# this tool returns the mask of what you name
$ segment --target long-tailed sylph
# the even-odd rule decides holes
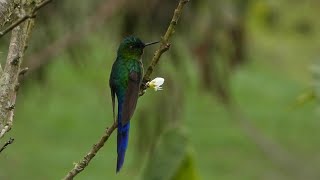
[[[117,124],[118,122],[117,141],[117,161],[116,172],[120,172],[119,171],[123,165],[125,157],[125,153],[128,145],[128,141],[130,124],[130,120],[135,110],[137,102],[139,96],[140,86],[142,82],[143,74],[143,65],[141,59],[144,49],[146,46],[158,43],[159,42],[143,43],[138,37],[129,36],[124,39],[121,43],[118,49],[117,53],[117,57],[112,67],[109,82],[111,92],[113,111],[113,116],[115,120],[115,96],[117,96],[118,107]]]

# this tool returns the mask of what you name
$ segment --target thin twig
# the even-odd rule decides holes
[[[162,54],[163,53],[168,50],[169,46],[170,46],[168,43],[169,39],[173,33],[176,25],[181,14],[184,6],[190,0],[180,0],[180,1],[177,8],[175,9],[173,17],[169,26],[163,38],[160,46],[158,50],[156,51],[151,63],[148,69],[147,73],[144,77],[144,79],[148,79],[149,77],[152,73],[154,68],[158,62]],[[107,130],[100,139],[98,143],[94,145],[87,155],[83,157],[81,161],[78,163],[76,163],[74,168],[70,171],[68,173],[64,178],[64,180],[69,180],[73,179],[76,175],[83,171],[85,168],[96,154],[103,146],[113,132],[117,127],[117,123],[113,123],[113,124],[110,129],[109,127]]]
[[[30,14],[27,14],[17,20],[9,26],[4,30],[0,32],[0,38],[2,37],[13,29],[26,20],[30,18],[31,18],[35,17],[35,13],[40,9],[52,1],[53,0],[45,0],[43,1],[35,6],[35,7]]]
[[[175,30],[175,28],[178,22],[182,12],[182,10],[184,6],[190,0],[180,0],[178,5],[174,12],[174,14],[169,26],[168,26],[167,30],[165,34],[162,38],[160,46],[156,52],[155,52],[150,64],[147,69],[146,73],[145,73],[143,78],[143,82],[140,88],[140,95],[144,95],[144,90],[148,89],[147,88],[145,84],[146,84],[146,82],[150,81],[150,76],[158,62],[159,62],[161,55],[169,49],[171,44],[170,45],[169,40],[173,34]]]
[[[54,60],[53,56],[54,57],[60,54],[67,49],[73,45],[78,43],[83,39],[85,39],[95,31],[106,23],[108,19],[110,19],[117,12],[121,9],[125,3],[125,0],[111,0],[107,1],[104,1],[97,6],[99,7],[92,16],[88,17],[81,25],[75,27],[53,42],[39,51],[32,54],[27,58],[26,62],[26,66],[30,68],[30,73],[40,68],[44,65],[48,63],[52,60]]]
[[[12,138],[10,138],[3,146],[0,150],[0,154],[5,148],[6,150],[6,147],[14,142],[14,139]]]
[[[88,154],[84,156],[84,157],[79,163],[75,163],[75,167],[64,177],[64,180],[71,180],[78,174],[82,171],[83,171],[86,166],[88,166],[89,163],[100,149],[104,146],[104,143],[108,140],[110,136],[117,127],[117,123],[113,123],[111,127],[106,129],[105,133],[103,135],[100,139],[98,143],[93,145],[92,149],[90,150]]]

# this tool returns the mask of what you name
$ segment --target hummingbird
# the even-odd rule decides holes
[[[130,36],[123,39],[119,46],[116,59],[113,64],[109,80],[109,84],[111,91],[113,114],[113,118],[115,122],[115,95],[117,98],[118,105],[117,118],[117,122],[118,126],[117,131],[117,161],[116,172],[118,173],[122,167],[124,162],[126,150],[128,145],[128,141],[130,125],[130,120],[134,113],[136,107],[143,76],[143,66],[141,57],[142,57],[145,47],[158,43],[159,41],[148,43],[143,43],[138,37]]]

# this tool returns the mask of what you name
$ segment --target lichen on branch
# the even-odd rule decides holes
[[[12,26],[12,30],[11,36],[8,53],[5,66],[3,70],[0,75],[0,139],[11,129],[13,122],[14,112],[17,93],[19,86],[18,78],[21,70],[20,66],[21,66],[23,59],[25,50],[26,50],[29,38],[34,25],[34,18],[32,17]],[[33,2],[32,4],[33,0],[29,0],[21,2],[15,11],[17,17],[26,17],[28,12],[32,12],[37,7]],[[7,32],[11,31],[11,29],[9,29]]]

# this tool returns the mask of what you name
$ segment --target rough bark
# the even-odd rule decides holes
[[[12,30],[10,43],[9,47],[8,54],[5,66],[0,78],[0,138],[4,136],[4,134],[10,130],[13,122],[14,110],[17,93],[19,85],[18,78],[20,72],[20,68],[24,55],[27,45],[30,34],[34,24],[34,18],[30,18],[17,26]],[[21,17],[26,16],[27,13],[30,12],[33,7],[33,0],[26,0],[20,2],[20,8],[15,10],[16,16]]]
[[[0,0],[0,27],[2,27],[9,22],[11,22],[13,18],[14,17],[12,17],[14,13],[13,13],[15,5],[14,0]]]

